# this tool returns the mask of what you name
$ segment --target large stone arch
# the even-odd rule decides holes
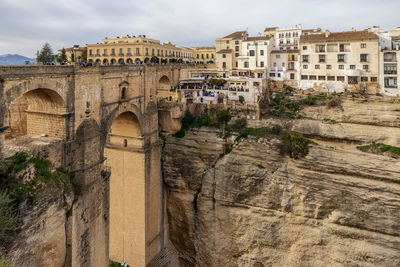
[[[112,124],[116,118],[120,115],[125,112],[131,112],[137,117],[139,124],[141,137],[145,134],[144,123],[144,117],[139,107],[131,103],[125,103],[120,105],[111,111],[105,120],[105,122],[103,128],[103,136],[106,136],[110,131]]]
[[[41,136],[41,135],[65,139],[67,134],[66,123],[67,108],[64,100],[58,92],[54,90],[43,88],[29,89],[31,88],[25,88],[25,90],[18,90],[22,94],[18,97],[14,94],[12,98],[9,94],[7,109],[4,120],[10,127],[6,133],[6,138],[13,138],[26,135],[33,136]]]
[[[158,99],[169,98],[170,94],[171,85],[171,81],[169,76],[164,74],[165,75],[161,75],[157,82],[157,97]]]

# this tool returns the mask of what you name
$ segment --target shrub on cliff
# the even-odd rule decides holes
[[[13,200],[9,195],[7,191],[6,190],[1,192],[0,193],[0,240],[3,240],[7,232],[10,231],[14,230],[15,225],[16,221],[16,217],[12,211],[11,206]],[[0,267],[2,266],[0,263]]]
[[[400,156],[400,147],[397,147],[381,143],[377,143],[373,142],[371,144],[362,146],[357,146],[357,149],[362,150],[360,151],[367,152],[377,154],[382,154],[390,156],[393,158],[399,158]]]
[[[309,150],[308,146],[311,142],[311,141],[305,138],[301,133],[293,132],[285,132],[282,136],[281,153],[284,154],[288,154],[291,158],[298,159],[304,157],[308,154]]]

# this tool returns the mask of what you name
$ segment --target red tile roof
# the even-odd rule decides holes
[[[366,30],[362,31],[358,31],[336,32],[327,32],[329,33],[324,32],[319,34],[312,34],[302,35],[299,40],[303,43],[307,42],[311,43],[316,42],[321,42],[344,41],[349,41],[372,40],[378,40],[378,36],[374,33],[367,31],[369,30]]]

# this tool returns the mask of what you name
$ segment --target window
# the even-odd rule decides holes
[[[306,75],[301,75],[301,80],[308,80],[308,76]]]
[[[107,56],[107,49],[104,49],[104,53],[103,56]]]
[[[225,58],[226,58],[226,54],[223,54],[222,57]]]
[[[310,75],[309,78],[311,80],[315,80],[318,78],[314,75]]]
[[[96,55],[98,55],[99,57],[100,53],[100,49],[96,49]]]
[[[317,45],[316,48],[316,52],[325,52],[325,45]]]
[[[89,55],[92,56],[92,49],[89,50]]]
[[[318,76],[318,80],[325,80],[327,78],[324,76]]]
[[[269,73],[270,78],[271,77],[275,77],[275,73]]]
[[[279,59],[280,57],[280,55],[276,55],[276,59]]]
[[[136,48],[136,55],[140,55],[140,48]]]
[[[366,43],[361,43],[361,48],[366,48]]]
[[[368,62],[368,54],[360,54],[360,62]]]
[[[111,55],[115,55],[115,49],[111,49]]]
[[[295,79],[295,74],[294,73],[290,73],[290,79],[293,80]]]
[[[355,70],[356,66],[354,65],[350,65],[350,69],[353,70]]]
[[[235,53],[235,57],[239,57],[239,53]]]
[[[152,49],[152,56],[156,55],[155,54],[155,49]],[[129,50],[129,49],[128,48],[128,50]]]
[[[303,46],[302,48],[303,50],[307,50],[307,46]]]
[[[327,80],[330,81],[335,81],[335,76],[327,76]]]
[[[282,62],[282,67],[285,67],[285,62]]]
[[[206,54],[206,58],[208,59],[209,58],[209,54]]]
[[[377,82],[377,77],[370,77],[370,81],[373,82]]]
[[[303,65],[303,69],[308,69],[308,65]]]
[[[385,76],[384,81],[385,88],[397,88],[397,78],[395,77],[386,77]]]
[[[250,56],[255,56],[255,51],[253,50],[248,51],[250,52]]]
[[[214,59],[214,54],[211,54],[211,58]]]
[[[264,61],[261,61],[260,63],[260,67],[264,67]]]
[[[345,45],[344,44],[340,44],[339,47],[339,51],[341,52],[345,52]]]
[[[320,69],[320,65],[315,65],[315,69]]]
[[[204,59],[204,54],[201,54],[201,58]]]
[[[239,46],[235,46],[235,51],[239,51]]]
[[[338,62],[345,62],[345,55],[343,54],[339,54],[337,55],[338,59]]]
[[[236,40],[235,43],[235,45],[238,45],[239,43],[240,42]]]
[[[197,59],[199,59],[199,54],[197,54]]]
[[[363,65],[363,70],[368,70],[369,69],[369,65]]]
[[[244,64],[244,68],[249,68],[249,62],[245,61]]]
[[[226,44],[229,44],[229,40],[228,41],[227,39]]]
[[[319,61],[320,63],[324,63],[325,61],[325,55],[319,55]]]
[[[238,62],[236,60],[235,65],[236,69],[238,66]]]
[[[222,65],[223,68],[226,68],[226,62],[223,62]]]
[[[361,82],[368,82],[368,77],[361,77]]]
[[[384,74],[397,74],[397,64],[384,64]]]
[[[326,69],[332,69],[332,66],[330,65],[326,65]]]
[[[339,64],[338,69],[343,70],[344,69],[344,65],[340,65]]]
[[[277,77],[281,77],[281,74],[279,73],[277,73]]]
[[[128,48],[128,52],[127,50],[128,55],[131,55],[131,48]]]
[[[356,76],[348,76],[348,83],[351,84],[358,84],[358,77]]]
[[[337,81],[345,82],[343,81],[345,81],[345,77],[343,76],[337,76]]]
[[[302,62],[309,62],[309,56],[307,55],[302,55]]]
[[[119,55],[123,55],[123,49],[121,47],[119,50]]]
[[[260,55],[263,56],[264,54],[264,50],[260,50]]]
[[[277,65],[277,63],[275,61],[273,64],[273,67],[276,67]]]

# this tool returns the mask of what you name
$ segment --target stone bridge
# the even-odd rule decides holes
[[[66,236],[67,247],[66,266],[108,266],[109,259],[126,262],[132,266],[146,266],[165,246],[168,238],[165,228],[164,194],[160,166],[161,147],[158,132],[157,89],[166,90],[178,83],[181,66],[166,65],[154,66],[121,66],[78,67],[74,66],[22,66],[0,67],[0,160],[7,142],[21,137],[34,139],[47,138],[62,140],[62,161],[59,165],[74,174],[74,180],[82,185],[82,194],[74,204]]]

